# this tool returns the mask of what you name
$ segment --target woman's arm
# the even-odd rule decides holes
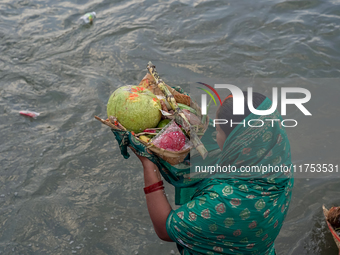
[[[163,190],[158,190],[151,193],[146,194],[146,200],[149,213],[151,219],[156,233],[160,239],[166,241],[173,242],[172,241],[167,232],[166,227],[166,220],[172,209],[169,203]],[[144,157],[136,155],[141,160],[144,170],[144,177],[145,187],[147,187],[160,181],[161,181],[161,177],[157,166],[148,159]]]

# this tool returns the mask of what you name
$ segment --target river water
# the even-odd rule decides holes
[[[129,160],[124,160],[111,131],[94,119],[94,115],[105,117],[107,100],[112,92],[121,85],[138,84],[145,74],[148,61],[152,61],[168,85],[188,87],[200,78],[224,80],[240,77],[249,78],[298,78],[302,79],[339,78],[340,74],[340,2],[335,0],[283,1],[227,1],[187,0],[155,1],[77,0],[73,1],[51,0],[0,0],[0,254],[165,254],[177,253],[174,244],[160,241],[154,232],[147,210],[143,191],[143,177],[141,164],[133,154]],[[298,178],[296,182],[288,216],[276,242],[277,254],[337,254],[337,249],[323,219],[321,205],[339,205],[340,178]],[[320,84],[312,89],[319,91],[311,95],[327,100],[331,96],[332,113],[325,104],[314,109],[329,122],[313,126],[313,122],[302,123],[301,129],[289,130],[293,162],[307,163],[310,158],[325,160],[338,160],[339,122],[333,118],[340,116],[336,105],[339,82],[331,89]],[[98,15],[93,25],[83,26],[78,24],[79,16],[94,10]],[[42,113],[36,120],[21,116],[18,111],[28,109]],[[167,184],[166,188],[170,202],[174,204],[174,189]]]

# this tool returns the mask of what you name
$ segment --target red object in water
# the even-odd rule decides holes
[[[36,117],[40,115],[41,114],[33,111],[20,111],[19,113],[22,115],[27,116],[33,118],[38,118]]]
[[[170,132],[164,135],[159,145],[160,148],[172,150],[177,151],[181,150],[184,146],[186,137],[185,136],[182,132],[178,131],[174,131],[176,132]]]

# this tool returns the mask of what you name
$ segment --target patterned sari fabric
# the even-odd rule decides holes
[[[291,165],[290,145],[284,128],[281,124],[282,119],[279,113],[275,112],[268,116],[258,116],[251,113],[245,120],[246,126],[238,125],[227,138],[217,163],[221,166],[231,165],[236,167],[237,171],[229,173],[219,173],[202,180],[195,185],[196,191],[191,200],[169,214],[167,221],[167,231],[171,239],[177,243],[181,254],[233,254],[237,255],[246,254],[275,255],[274,241],[279,233],[286,215],[290,202],[293,183],[292,173],[282,170],[284,166],[288,169]],[[262,110],[270,108],[272,102],[267,98],[257,109]],[[253,119],[262,120],[250,124],[259,126],[263,121],[263,126],[255,128],[247,125],[248,121]],[[258,171],[253,167],[253,172],[244,170],[248,166],[257,166]],[[272,171],[265,171],[265,167],[277,167]],[[266,121],[266,119],[277,119],[281,121]]]

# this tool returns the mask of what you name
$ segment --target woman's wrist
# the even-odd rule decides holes
[[[141,161],[144,168],[145,169],[152,169],[156,168],[154,166],[155,164],[151,161],[146,158],[144,159],[146,160]]]
[[[144,193],[147,194],[152,193],[159,190],[164,190],[163,181],[159,181],[159,182],[152,184],[144,188]]]
[[[136,155],[139,159],[141,162],[144,168],[144,166],[149,166],[153,164],[153,162],[146,157],[141,156],[136,154]]]
[[[158,182],[161,181],[161,176],[156,165],[152,162],[148,160],[149,161],[146,161],[142,162],[143,166],[144,177],[145,187],[149,186]]]

